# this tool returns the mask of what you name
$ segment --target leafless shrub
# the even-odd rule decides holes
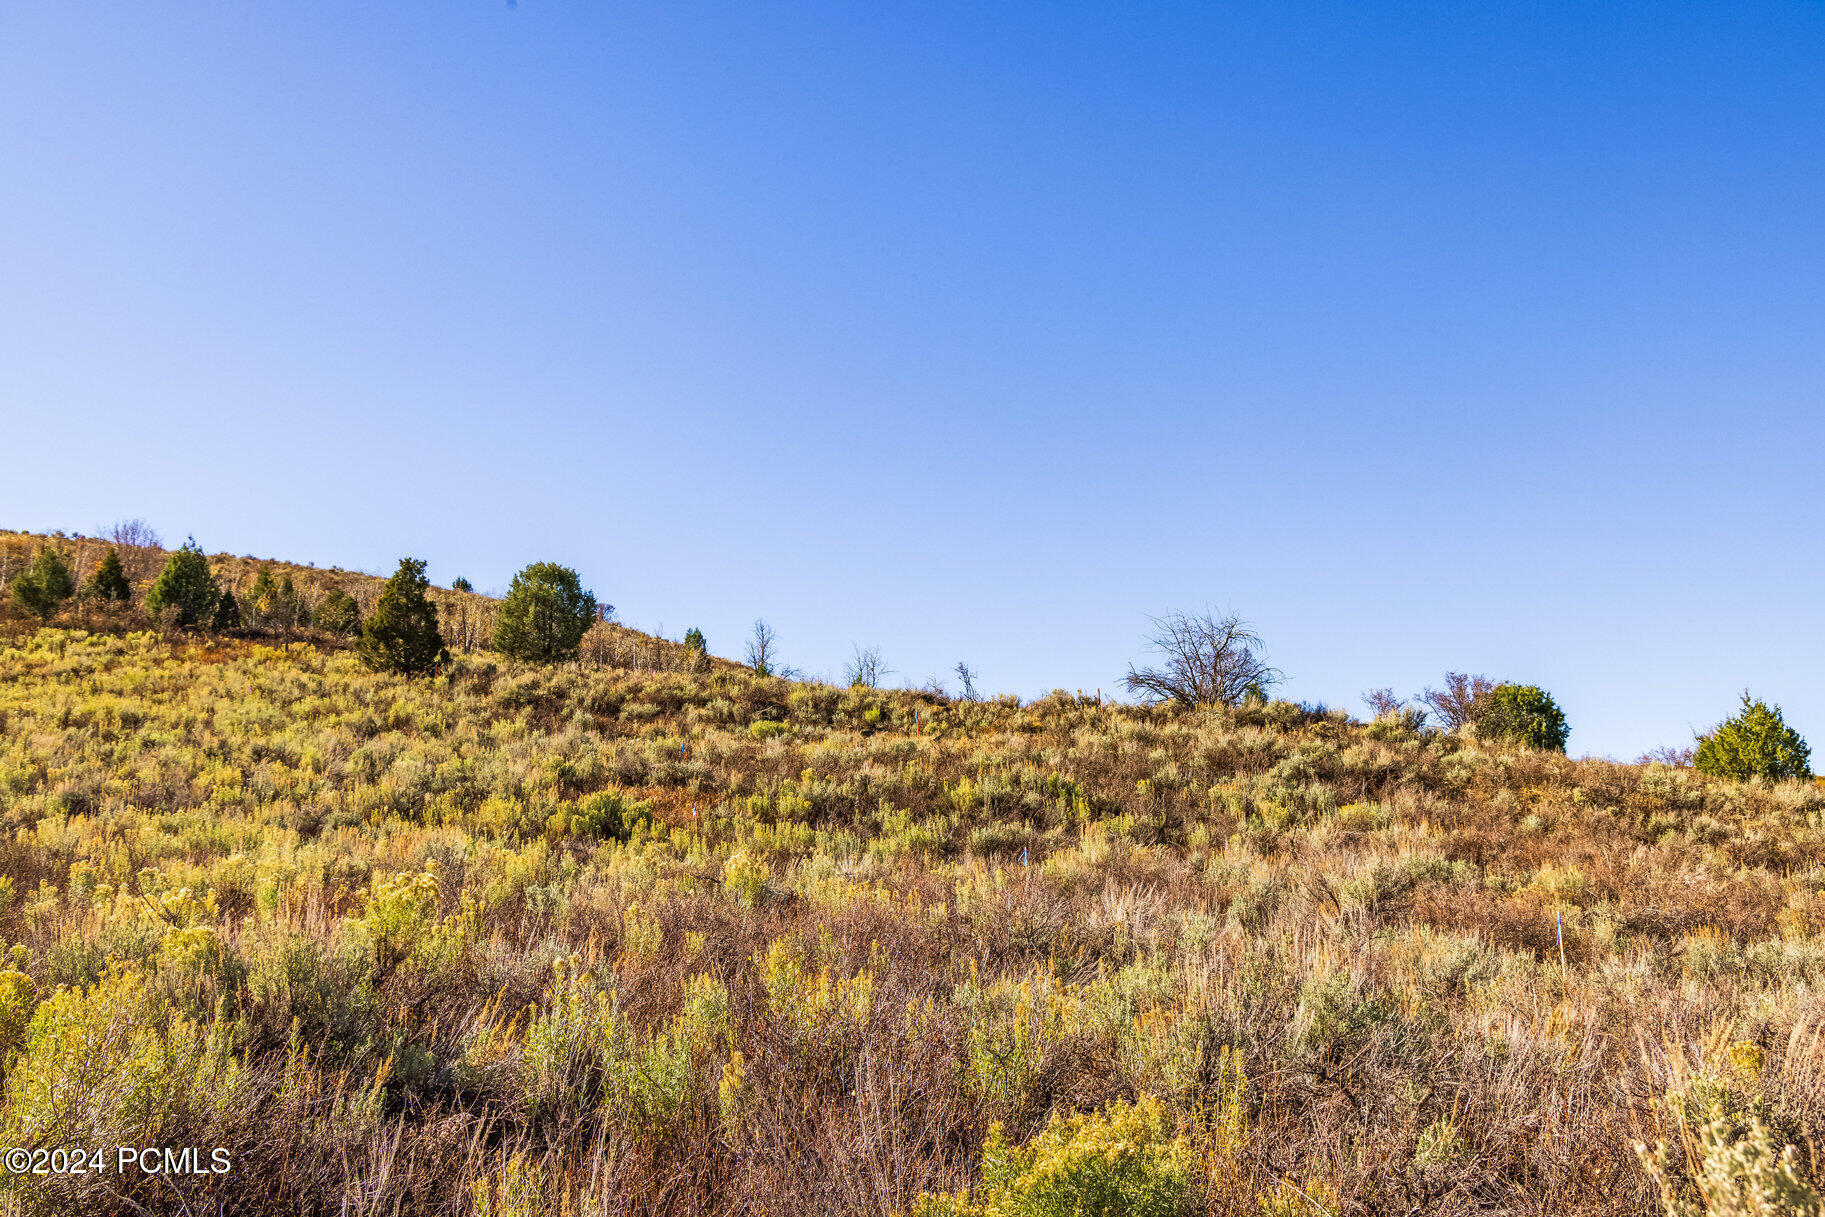
[[[1636,764],[1646,764],[1657,763],[1679,768],[1691,768],[1696,751],[1696,745],[1676,746],[1669,745],[1653,749],[1641,755],[1637,760]]]
[[[134,518],[117,522],[103,533],[106,538],[118,547],[145,548],[160,548],[162,544],[161,537],[144,519]]]
[[[959,678],[961,686],[961,696],[963,700],[972,701],[981,700],[974,682],[978,673],[964,661],[959,661],[954,670]]]
[[[881,687],[883,681],[895,671],[884,663],[878,647],[863,648],[855,644],[851,658],[844,666],[843,679],[845,684],[873,689]]]
[[[1420,699],[1432,710],[1446,731],[1455,731],[1474,722],[1497,685],[1482,675],[1469,675],[1459,672],[1446,672],[1442,689],[1428,688]]]
[[[1363,694],[1363,700],[1370,709],[1373,718],[1377,720],[1398,720],[1400,725],[1410,730],[1419,730],[1424,724],[1428,716],[1428,711],[1417,706],[1409,704],[1408,700],[1395,695],[1391,688],[1384,687],[1370,690]]]
[[[1151,702],[1170,702],[1183,706],[1237,706],[1253,691],[1261,692],[1284,679],[1281,672],[1265,663],[1262,639],[1234,612],[1218,617],[1207,611],[1199,616],[1176,611],[1160,618],[1149,618],[1155,629],[1148,646],[1164,657],[1163,667],[1138,669],[1131,665],[1123,683],[1128,690]]]

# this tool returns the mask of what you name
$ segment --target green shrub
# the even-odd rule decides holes
[[[92,599],[110,603],[124,603],[131,598],[131,589],[117,548],[111,547],[85,586],[85,594]]]
[[[1503,683],[1494,689],[1474,724],[1477,737],[1487,741],[1500,740],[1542,750],[1564,751],[1570,729],[1563,713],[1548,693],[1538,687]]]
[[[597,601],[594,594],[582,588],[576,571],[554,563],[533,563],[516,574],[497,613],[492,641],[493,649],[509,657],[546,662],[575,657],[584,634],[596,620]]]
[[[432,672],[449,657],[438,628],[436,609],[426,595],[425,561],[405,557],[382,591],[373,613],[362,626],[362,638],[355,648],[358,655],[372,669],[410,675]]]
[[[1053,1118],[1033,1141],[1021,1149],[1006,1145],[1000,1124],[992,1126],[982,1154],[982,1182],[973,1199],[967,1191],[953,1196],[923,1195],[914,1205],[912,1217],[1175,1217],[1192,1210],[1192,1153],[1187,1137],[1174,1135],[1167,1112],[1157,1101],[1143,1096],[1134,1106],[1118,1101],[1102,1113]]]
[[[1697,770],[1710,776],[1740,781],[1755,777],[1773,780],[1810,777],[1808,744],[1784,722],[1780,709],[1753,699],[1744,691],[1741,712],[1702,737],[1692,763]]]
[[[46,621],[55,614],[60,606],[75,593],[74,581],[69,567],[61,555],[49,546],[40,545],[32,563],[11,582],[10,589],[13,600],[22,609]]]

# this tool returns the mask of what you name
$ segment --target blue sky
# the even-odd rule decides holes
[[[520,4],[108,5],[0,4],[0,525],[87,531],[130,515],[210,548],[387,571],[402,553],[494,588],[532,559],[569,563],[634,626],[701,629],[732,657],[756,615],[774,623],[789,662],[835,672],[854,643],[879,645],[901,679],[921,681],[967,658],[995,690],[1114,689],[1153,612],[1230,605],[1258,624],[1295,697],[1351,705],[1372,685],[1414,691],[1453,668],[1544,684],[1568,710],[1572,751],[1629,757],[1716,721],[1747,685],[1825,747],[1818,463],[1825,432],[1825,9],[1815,4],[1606,5]]]

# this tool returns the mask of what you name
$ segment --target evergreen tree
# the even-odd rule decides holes
[[[61,554],[48,546],[41,545],[29,567],[14,578],[10,586],[11,595],[18,606],[46,621],[55,614],[59,607],[74,594],[75,586],[71,570]]]
[[[373,669],[411,675],[431,672],[449,657],[438,629],[436,608],[425,594],[429,585],[424,573],[426,562],[405,557],[393,577],[387,581],[373,612],[362,626],[362,638],[356,647],[357,654]]]
[[[1758,776],[1771,781],[1810,777],[1809,747],[1798,733],[1786,725],[1780,709],[1754,699],[1744,691],[1741,712],[1702,737],[1693,760],[1695,769],[1712,776],[1739,781]]]
[[[510,657],[546,662],[575,657],[582,637],[597,617],[597,602],[593,593],[582,588],[576,571],[554,563],[534,563],[517,573],[497,613],[492,643],[495,650]]]
[[[1503,740],[1542,750],[1564,751],[1570,729],[1563,713],[1548,693],[1538,687],[1504,683],[1495,688],[1478,714],[1474,727],[1477,737],[1486,740]]]
[[[170,610],[175,610],[175,624],[181,628],[193,628],[211,624],[221,593],[212,577],[207,559],[192,537],[183,546],[172,553],[147,594],[146,609],[155,618],[161,618]]]
[[[688,649],[707,656],[707,642],[705,636],[699,628],[693,626],[685,634],[683,638],[683,645]]]
[[[117,548],[111,547],[87,583],[85,593],[89,598],[111,603],[124,603],[131,598],[131,587]]]
[[[216,605],[211,617],[210,628],[214,631],[223,631],[241,626],[243,622],[241,609],[231,589],[225,589]]]
[[[354,598],[338,586],[331,590],[315,615],[315,623],[317,627],[329,633],[343,637],[353,637],[361,631],[361,621],[359,607]]]
[[[465,593],[469,593],[473,591],[473,587],[470,581],[465,577],[458,576],[452,583],[451,587],[453,591]]]

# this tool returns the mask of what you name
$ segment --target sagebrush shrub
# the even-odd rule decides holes
[[[1698,1127],[1698,1158],[1694,1181],[1697,1199],[1687,1199],[1667,1145],[1663,1143],[1652,1153],[1640,1141],[1633,1146],[1647,1173],[1657,1186],[1667,1217],[1825,1217],[1825,1199],[1801,1177],[1795,1146],[1785,1145],[1777,1150],[1770,1131],[1759,1118],[1750,1117],[1745,1131],[1738,1137],[1739,1120],[1721,1113]]]

